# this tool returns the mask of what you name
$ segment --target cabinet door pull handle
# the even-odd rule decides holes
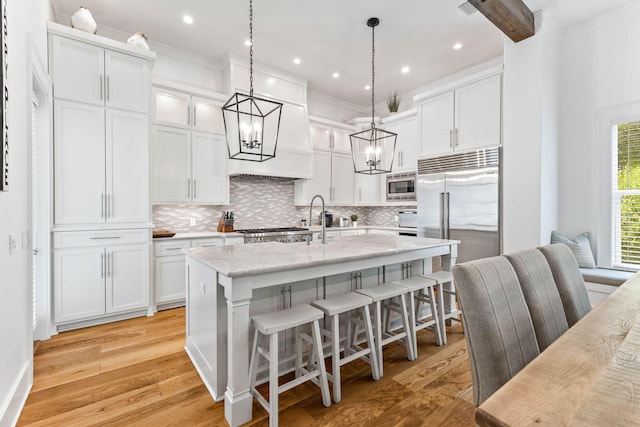
[[[191,123],[191,111],[189,106],[187,106],[187,125],[190,125]]]
[[[103,92],[103,76],[101,73],[99,76],[99,86],[100,96],[100,100],[103,100],[104,97]]]
[[[101,218],[105,218],[105,194],[103,193],[101,193]]]
[[[107,268],[107,277],[111,277],[112,276],[113,262],[113,258],[112,253],[108,253],[107,256],[108,265]]]
[[[122,237],[120,236],[102,236],[98,237],[90,237],[89,240],[104,240],[115,239],[119,239]]]
[[[109,101],[110,101],[110,76],[106,76],[106,100]]]
[[[450,147],[453,148],[453,131],[454,133],[453,129],[450,129]]]
[[[101,256],[100,266],[101,268],[101,273],[100,277],[103,278],[104,278],[104,269],[105,271],[104,264],[104,253],[102,253]]]
[[[191,196],[191,186],[190,179],[187,179],[187,198],[190,198]]]
[[[108,213],[107,217],[109,218],[113,218],[113,198],[112,194],[109,193],[108,196],[108,204],[107,202],[108,209]]]
[[[183,248],[181,247],[174,247],[170,248],[165,248],[165,250],[169,251],[173,251],[180,250]]]
[[[197,197],[197,180],[195,179],[193,179],[193,195],[194,201]],[[194,127],[195,125],[195,118],[194,120]]]
[[[193,126],[194,128],[197,127],[197,110],[195,104],[193,107]]]
[[[290,286],[288,287],[289,299],[289,308],[293,307],[292,306],[292,287]]]
[[[459,133],[458,135],[459,129],[457,128],[456,127],[454,132],[455,138],[455,147],[458,147],[459,143]]]

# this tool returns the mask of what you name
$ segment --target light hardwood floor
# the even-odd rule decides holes
[[[62,333],[39,344],[34,356],[34,385],[17,426],[225,426],[223,403],[215,403],[203,385],[183,349],[185,338],[185,309],[174,309],[161,312],[152,317],[140,318]],[[322,404],[319,390],[316,386],[306,383],[280,396],[280,426],[474,426],[470,371],[466,344],[458,324],[449,330],[447,346],[437,347],[432,333],[423,330],[419,334],[419,359],[412,362],[406,359],[403,346],[393,344],[384,349],[385,376],[377,382],[371,379],[369,366],[365,362],[356,361],[343,367],[343,401],[326,409]],[[254,401],[254,419],[247,425],[268,426],[267,413]]]

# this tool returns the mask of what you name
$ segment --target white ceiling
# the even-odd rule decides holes
[[[443,77],[498,56],[502,55],[502,34],[479,12],[468,17],[456,8],[463,0],[255,0],[254,5],[254,60],[307,78],[309,89],[363,106],[370,105],[371,93],[363,88],[371,82],[371,30],[366,24],[367,19],[375,16],[381,20],[376,30],[376,102],[395,91],[402,92],[416,88]],[[147,34],[152,49],[155,41],[219,60],[226,52],[248,58],[248,49],[243,43],[248,37],[248,0],[50,0],[60,23],[69,24],[69,15],[82,6],[87,6],[98,24],[98,35],[101,25],[131,33],[141,31]],[[531,10],[552,9],[561,27],[567,27],[639,0],[524,0]],[[192,25],[183,24],[182,17],[187,12],[196,20]],[[458,41],[465,46],[456,52],[451,48]],[[402,74],[399,69],[406,65],[412,69],[408,74]],[[293,57],[301,57],[301,65],[293,65]],[[334,71],[340,72],[340,79],[331,78]]]

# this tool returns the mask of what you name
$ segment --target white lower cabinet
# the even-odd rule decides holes
[[[82,232],[62,232],[54,234],[54,321],[59,324],[95,319],[121,313],[147,309],[149,305],[149,242],[148,230],[129,230],[121,235],[118,231]]]
[[[155,300],[156,308],[170,308],[184,305],[186,294],[185,257],[180,250],[191,248],[243,244],[244,240],[244,236],[221,236],[219,237],[210,237],[194,239],[181,239],[165,241],[158,241],[154,242],[155,286]]]

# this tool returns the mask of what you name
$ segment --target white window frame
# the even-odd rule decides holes
[[[613,168],[612,127],[619,124],[631,122],[640,121],[640,101],[602,108],[597,115],[597,144],[599,148],[599,169],[597,174],[599,187],[598,192],[599,218],[598,222],[599,226],[598,234],[597,261],[598,267],[621,269],[627,269],[620,266],[614,265],[612,256],[614,241],[612,233],[613,213],[613,198],[612,189],[614,172]]]

